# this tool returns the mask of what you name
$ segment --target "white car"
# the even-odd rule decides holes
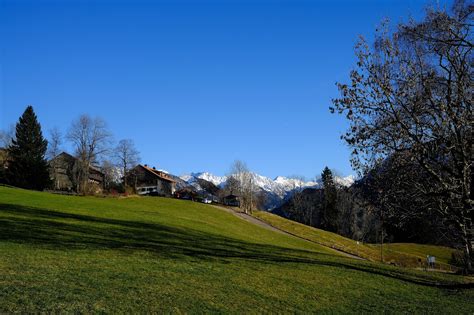
[[[208,198],[204,198],[203,201],[203,203],[207,204],[211,204],[212,202],[212,200]]]

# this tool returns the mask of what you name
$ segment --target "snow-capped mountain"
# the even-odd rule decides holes
[[[301,179],[289,178],[281,176],[277,176],[274,181],[282,187],[283,187],[285,191],[290,191],[303,189],[309,187],[319,187],[319,183],[315,181],[305,181]]]
[[[212,183],[217,186],[221,186],[223,184],[227,181],[227,176],[216,176],[210,173],[206,172],[200,172],[198,173],[193,173],[181,176],[179,177],[183,180],[187,182],[192,181],[190,182],[195,182],[197,178],[202,179],[203,179]]]
[[[355,177],[354,175],[350,175],[345,177],[339,177],[337,175],[334,179],[336,183],[342,186],[348,187],[355,183]]]
[[[255,173],[251,173],[252,182],[256,191],[262,191],[268,194],[268,209],[275,207],[288,198],[296,191],[308,188],[317,188],[321,185],[315,181],[306,181],[299,179],[290,178],[279,176],[274,179],[269,178]],[[200,180],[204,180],[211,183],[220,188],[224,187],[228,178],[227,176],[217,176],[207,172],[199,172],[180,176],[179,179],[188,185],[193,187],[198,191],[206,190],[201,187]],[[349,186],[354,182],[354,177],[350,176],[342,178],[336,176],[335,179],[340,185]]]

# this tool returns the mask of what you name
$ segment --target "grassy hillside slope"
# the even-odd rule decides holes
[[[380,245],[358,243],[352,239],[346,238],[340,235],[298,223],[264,211],[255,211],[253,215],[257,218],[273,226],[289,233],[306,239],[321,245],[340,250],[363,258],[372,261],[380,261],[381,256],[380,249]],[[423,267],[428,254],[436,257],[437,269],[450,270],[454,267],[448,265],[452,255],[456,250],[448,247],[407,243],[390,243],[383,246],[384,256],[384,262],[406,267],[420,267],[420,259]]]
[[[190,312],[292,312],[305,313],[319,311],[350,312],[366,312],[370,311],[472,313],[474,309],[474,292],[463,285],[470,279],[454,276],[412,271],[346,258],[327,248],[255,226],[219,209],[201,204],[164,198],[129,198],[125,199],[61,196],[4,187],[0,187],[0,309],[0,313],[21,312]]]

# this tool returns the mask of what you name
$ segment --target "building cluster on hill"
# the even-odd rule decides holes
[[[75,148],[75,155],[59,151],[62,137],[58,131],[52,132],[50,142],[43,137],[40,125],[32,106],[28,106],[16,125],[15,130],[7,138],[5,133],[1,133],[1,139],[5,147],[0,149],[0,183],[6,184],[23,188],[74,194],[134,193],[141,195],[172,197],[201,201],[208,203],[221,201],[223,196],[216,194],[221,190],[210,183],[201,183],[208,190],[199,190],[177,177],[144,164],[139,164],[139,153],[135,148],[132,140],[128,139],[120,140],[115,148],[110,147],[111,134],[107,129],[104,121],[98,118],[93,119],[87,115],[83,115],[73,122],[67,134],[67,138]],[[177,180],[181,184],[177,188]]]
[[[239,196],[231,193],[224,196],[216,186],[209,182],[205,183],[211,188],[199,191],[190,185],[183,185],[182,180],[178,190],[177,185],[178,177],[157,169],[146,164],[138,164],[116,179],[122,183],[127,183],[127,185],[136,194],[141,195],[171,197],[208,203],[222,203],[229,206],[240,207]],[[79,186],[80,170],[80,159],[66,152],[62,152],[48,161],[51,184],[46,189],[56,192],[69,193],[73,194],[78,193]],[[105,186],[107,173],[101,168],[94,165],[89,165],[87,173],[87,178],[88,192],[91,194],[100,194],[108,192]],[[3,170],[8,169],[9,161],[7,149],[0,148],[0,165]],[[201,183],[203,187],[206,184]]]

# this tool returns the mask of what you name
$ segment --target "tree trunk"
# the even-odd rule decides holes
[[[384,237],[383,226],[381,229],[381,253],[380,251],[381,256],[381,260],[382,264],[384,262],[383,251],[383,241]]]
[[[467,223],[462,225],[461,230],[462,228],[462,234],[464,250],[465,260],[465,267],[467,272],[469,273],[473,272],[472,263],[473,258],[472,241],[472,228],[471,224]]]
[[[123,171],[123,181],[124,189],[126,189],[127,185],[127,176],[126,172],[127,166],[124,166]]]

